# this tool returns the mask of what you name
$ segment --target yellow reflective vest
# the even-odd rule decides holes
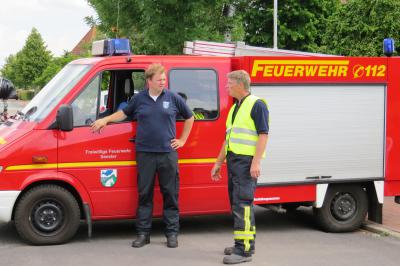
[[[226,123],[226,141],[225,152],[230,151],[236,154],[247,155],[254,156],[256,151],[256,145],[259,137],[253,120],[251,117],[251,111],[256,101],[261,98],[253,95],[250,95],[245,98],[238,111],[235,117],[234,123],[232,125],[232,115],[235,108],[236,104],[232,106],[229,112]],[[263,159],[265,156],[265,152],[264,150]],[[267,104],[265,100],[261,99],[262,100]]]

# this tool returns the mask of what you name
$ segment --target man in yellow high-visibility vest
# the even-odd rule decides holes
[[[226,121],[226,137],[211,173],[212,180],[218,180],[221,178],[220,169],[225,159],[227,160],[228,174],[228,189],[234,222],[234,246],[224,249],[225,256],[223,260],[224,264],[233,264],[251,261],[251,257],[254,253],[255,249],[255,224],[253,202],[257,179],[260,175],[260,161],[265,155],[265,149],[268,137],[269,127],[269,112],[265,100],[250,94],[250,78],[247,72],[242,70],[229,72],[227,87],[230,95],[236,99],[236,103],[231,108]]]

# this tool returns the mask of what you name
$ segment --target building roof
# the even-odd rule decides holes
[[[87,47],[88,49],[87,45],[92,43],[96,36],[97,29],[94,25],[79,42],[72,50],[71,53],[74,55],[78,55],[78,56],[83,54],[86,53]]]

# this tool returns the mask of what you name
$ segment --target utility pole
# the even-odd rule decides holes
[[[223,13],[225,17],[230,18],[234,16],[235,12],[235,8],[232,4],[228,4],[224,6],[224,8]],[[231,32],[232,26],[231,28],[230,26],[226,28],[224,35],[224,41],[227,42],[231,42],[232,40]]]
[[[274,23],[274,32],[273,45],[273,49],[278,49],[277,41],[278,35],[278,31],[277,27],[278,21],[278,0],[274,0],[274,11],[273,15]]]

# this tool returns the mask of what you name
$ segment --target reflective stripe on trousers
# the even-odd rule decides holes
[[[246,206],[245,208],[244,206],[244,218],[245,230],[243,231],[234,231],[234,239],[237,240],[243,240],[244,245],[244,249],[245,253],[250,251],[250,240],[254,241],[256,232],[255,231],[255,226],[253,226],[253,231],[249,230],[251,229],[250,210],[250,206]]]

